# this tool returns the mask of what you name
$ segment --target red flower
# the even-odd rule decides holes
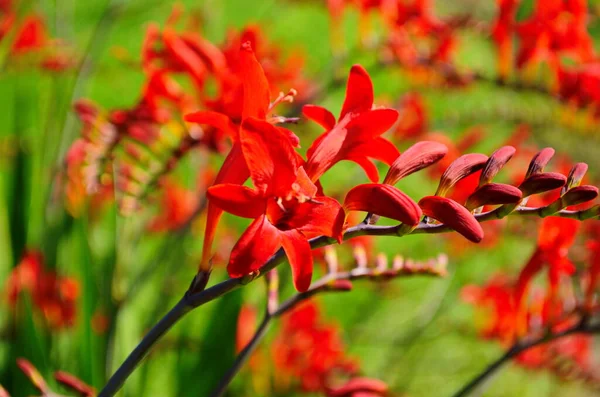
[[[76,280],[59,276],[53,272],[44,270],[43,255],[38,252],[32,251],[26,253],[19,264],[14,268],[7,281],[7,290],[9,302],[12,306],[16,306],[21,293],[30,293],[34,305],[43,315],[51,328],[61,328],[73,325],[76,313],[76,303],[79,296],[79,284]]]
[[[352,375],[355,371],[356,364],[346,357],[342,340],[338,329],[335,325],[326,323],[321,317],[318,306],[312,301],[307,301],[284,317],[281,332],[273,344],[272,351],[278,375],[277,379],[284,379],[288,377],[300,383],[302,390],[309,392],[326,391],[334,376],[342,374]]]
[[[271,109],[269,86],[264,71],[256,58],[249,42],[245,42],[239,50],[239,78],[243,83],[243,106],[241,115],[242,121],[252,117],[257,120],[265,120]],[[242,152],[242,145],[237,122],[228,115],[210,111],[202,111],[186,115],[185,119],[189,122],[210,125],[215,128],[226,131],[234,141],[233,145],[215,179],[214,184],[243,184],[250,175],[249,167],[246,163],[246,159]],[[203,254],[200,267],[205,268],[209,266],[212,244],[217,225],[223,211],[209,202],[203,249]],[[288,130],[278,127],[274,127],[267,132],[276,131],[274,139],[283,137],[288,141],[283,147],[299,144],[297,138]],[[247,145],[255,144],[260,146],[260,142],[246,140]],[[261,178],[261,174],[255,174],[256,177]],[[289,173],[284,173],[285,177],[289,177]],[[256,164],[259,169],[261,164]],[[285,153],[290,154],[289,150]]]
[[[373,109],[373,86],[369,75],[362,66],[354,65],[351,70],[348,80],[345,100],[337,124],[332,113],[321,107],[313,105],[307,105],[303,107],[303,114],[325,128],[326,132],[316,139],[308,150],[307,154],[308,160],[305,166],[306,171],[311,180],[315,182],[329,169],[339,161],[348,160],[355,162],[363,168],[372,182],[377,182],[379,178],[378,170],[369,158],[379,159],[390,166],[400,153],[392,143],[380,136],[396,122],[399,113],[395,110],[387,108]]]
[[[309,201],[316,192],[316,188],[308,179],[302,168],[297,165],[297,156],[287,136],[271,124],[254,118],[244,120],[240,132],[240,144],[255,190],[240,185],[230,184],[221,184],[213,186],[208,190],[208,196],[212,203],[221,209],[238,216],[255,219],[233,248],[227,269],[231,277],[241,277],[257,270],[282,246],[287,254],[292,270],[295,287],[300,291],[305,291],[310,286],[313,264],[308,238],[318,235],[325,235],[340,239],[344,214],[338,202],[328,197],[317,197]]]

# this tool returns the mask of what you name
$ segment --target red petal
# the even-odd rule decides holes
[[[268,221],[265,215],[255,219],[242,235],[232,250],[229,262],[227,268],[230,277],[239,278],[259,269],[277,250],[281,245],[281,239],[279,230]]]
[[[550,172],[542,173],[534,173],[522,182],[519,188],[523,193],[523,197],[527,197],[534,194],[537,194],[556,189],[562,187],[566,182],[566,177],[558,173]]]
[[[534,156],[530,162],[528,170],[526,174],[526,178],[534,174],[542,172],[544,168],[553,156],[556,151],[552,148],[548,147],[543,149]]]
[[[334,128],[336,121],[335,116],[328,110],[322,107],[314,105],[305,105],[302,109],[303,115],[309,119],[314,121],[320,125],[328,131]]]
[[[198,80],[201,80],[206,76],[207,70],[202,59],[198,55],[198,54],[191,49],[184,40],[182,40],[172,28],[165,27],[163,34],[163,39],[165,47],[171,54],[175,58],[187,69],[192,76]]]
[[[322,196],[316,196],[312,202],[299,203],[290,209],[283,219],[283,223],[280,228],[285,229],[298,229],[305,235],[310,238],[315,236],[324,235],[335,238],[341,241],[341,236],[345,215],[343,209],[339,203],[333,198]]]
[[[351,189],[346,196],[344,203],[344,208],[351,211],[364,211],[397,220],[407,225],[414,226],[418,224],[422,214],[418,205],[408,196],[398,189],[390,185],[380,184],[363,184]]]
[[[450,189],[460,180],[469,175],[482,169],[487,161],[488,157],[482,154],[476,153],[464,155],[452,162],[442,175],[438,188],[435,195],[438,196],[445,196],[449,189]]]
[[[254,219],[264,214],[266,210],[266,202],[264,198],[260,196],[257,192],[245,186],[232,184],[220,184],[212,186],[208,189],[207,196],[211,202],[223,210],[237,216]]]
[[[376,183],[379,181],[379,173],[377,168],[371,160],[366,157],[360,156],[352,157],[354,156],[349,156],[346,160],[352,161],[358,164],[365,172],[367,176],[371,182]]]
[[[409,148],[396,159],[392,164],[384,180],[385,184],[395,185],[401,179],[409,175],[427,167],[437,162],[447,154],[448,148],[444,145],[440,143],[431,141],[423,141],[415,144]]]
[[[249,178],[249,171],[247,167],[242,152],[240,142],[235,142],[225,160],[215,179],[214,184],[224,184],[228,183],[235,184],[242,184]],[[207,217],[203,244],[202,263],[206,267],[212,254],[212,244],[218,222],[222,214],[222,210],[209,202],[207,209]]]
[[[398,118],[399,113],[395,109],[385,108],[370,110],[363,112],[351,120],[347,127],[349,131],[347,139],[353,143],[357,142],[364,142],[370,139],[376,138],[388,130],[394,125]]]
[[[355,65],[351,68],[348,80],[345,99],[339,119],[341,120],[348,112],[356,113],[360,113],[371,109],[373,102],[373,84],[366,70],[361,65]]]
[[[297,291],[302,292],[306,291],[310,287],[313,269],[313,260],[310,246],[305,236],[297,230],[289,230],[281,232],[281,243],[286,253],[292,270],[292,274],[294,285]]]
[[[348,131],[346,127],[349,120],[346,119],[339,123],[331,130],[323,134],[316,139],[308,150],[308,160],[304,168],[312,181],[316,181],[330,168],[337,162],[341,160],[339,155],[347,135]]]
[[[471,210],[486,205],[492,205],[511,204],[518,203],[522,197],[522,193],[520,189],[510,185],[495,183],[488,183],[479,188],[469,197],[465,206]]]
[[[386,139],[381,137],[378,137],[363,144],[354,147],[347,152],[353,155],[360,153],[364,156],[376,159],[390,165],[397,159],[400,154],[399,151],[393,143]]]
[[[262,67],[255,57],[251,44],[247,41],[242,44],[240,50],[240,61],[241,79],[243,82],[243,91],[244,95],[243,100],[242,120],[251,117],[255,117],[261,119],[265,119],[270,105],[270,99],[269,84]]]
[[[240,140],[245,159],[253,182],[260,195],[272,195],[278,197],[286,197],[290,194],[292,185],[296,180],[296,154],[288,138],[281,133],[278,129],[265,121],[252,118],[244,120],[240,129]]]
[[[515,147],[509,146],[504,146],[493,153],[489,158],[486,163],[481,175],[480,180],[480,186],[484,185],[490,182],[496,175],[505,164],[512,158],[516,151]]]
[[[474,216],[464,207],[452,200],[444,197],[434,196],[428,196],[423,198],[419,201],[419,205],[426,216],[433,218],[445,224],[462,235],[469,240],[477,243],[481,241],[484,235],[483,231],[481,226]]]
[[[224,114],[216,112],[210,111],[200,111],[195,113],[187,114],[183,117],[185,121],[199,124],[204,125],[209,125],[219,130],[224,132],[229,135],[233,139],[237,139],[238,130],[237,126],[233,123],[229,117]]]

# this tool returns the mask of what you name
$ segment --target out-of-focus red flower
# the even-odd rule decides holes
[[[34,305],[44,317],[49,327],[57,329],[72,326],[75,320],[77,299],[80,293],[78,281],[65,277],[60,277],[54,272],[44,270],[43,255],[36,251],[30,251],[25,253],[20,263],[14,268],[7,281],[8,300],[12,307],[16,306],[21,294],[26,293],[30,295]]]
[[[345,356],[342,340],[337,327],[322,320],[318,307],[313,301],[307,301],[284,316],[281,332],[273,343],[272,353],[275,364],[278,370],[278,381],[286,379],[294,383],[298,382],[302,390],[310,392],[326,391],[337,374],[353,375],[356,371],[356,363]]]
[[[421,137],[427,131],[428,125],[428,117],[427,110],[425,106],[423,98],[417,93],[411,93],[404,96],[400,104],[399,113],[399,118],[394,133],[397,138],[404,139],[408,139]]]
[[[326,129],[326,132],[317,138],[308,150],[307,155],[308,159],[305,168],[310,179],[315,182],[329,169],[338,162],[344,160],[353,161],[363,168],[369,179],[373,182],[377,182],[379,178],[378,170],[369,158],[379,159],[390,166],[400,153],[390,141],[379,136],[390,129],[397,119],[398,111],[388,108],[379,108],[373,109],[373,85],[369,76],[365,69],[359,65],[353,65],[348,80],[345,100],[337,123],[334,115],[326,109],[313,105],[307,105],[303,107],[303,114]]]
[[[0,40],[2,37],[2,29],[16,28],[13,41],[10,48],[10,56],[16,58],[28,55],[35,55],[35,59],[36,65],[44,69],[52,71],[61,71],[69,68],[73,65],[73,61],[67,51],[62,47],[57,40],[51,39],[48,33],[45,22],[41,16],[34,14],[27,15],[20,24],[14,24],[14,16],[9,12],[5,17],[4,21],[0,20]]]
[[[520,23],[517,28],[517,33],[520,39],[520,46],[517,57],[517,67],[522,68],[528,65],[546,61],[556,71],[560,56],[569,56],[580,62],[588,62],[595,56],[591,38],[587,30],[587,21],[588,15],[587,0],[574,0],[570,1],[556,0],[545,0],[537,1],[533,14],[529,19]]]
[[[501,78],[506,79],[511,72],[513,60],[513,35],[516,25],[515,17],[519,0],[497,0],[498,10],[497,17],[492,28],[492,37],[498,48],[498,73]]]
[[[198,205],[198,195],[194,190],[189,190],[170,179],[166,179],[162,181],[162,198],[159,207],[159,212],[150,222],[148,226],[149,230],[155,232],[173,231],[180,228],[188,222],[196,210]]]

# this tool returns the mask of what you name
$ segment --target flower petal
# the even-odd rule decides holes
[[[250,42],[246,41],[241,45],[240,52],[239,63],[241,78],[243,85],[243,101],[242,120],[252,116],[261,119],[265,119],[270,105],[270,99],[269,84],[262,67],[256,58]]]
[[[516,151],[515,147],[509,146],[505,146],[495,151],[489,158],[486,163],[481,174],[480,179],[480,186],[482,186],[492,181],[492,180],[504,165],[512,158]]]
[[[222,113],[211,111],[198,111],[198,112],[184,115],[184,120],[188,122],[204,125],[209,125],[227,134],[233,139],[237,139],[238,131],[237,126],[233,123],[229,117]]]
[[[342,207],[335,199],[324,196],[316,196],[314,200],[309,202],[299,203],[291,208],[284,216],[281,224],[276,224],[283,229],[298,229],[306,236],[310,238],[315,236],[324,235],[335,238],[341,241],[345,215]]]
[[[399,114],[397,110],[389,108],[383,108],[365,111],[353,118],[348,125],[349,134],[348,135],[348,143],[364,142],[370,139],[376,138],[391,128],[397,120]]]
[[[447,147],[441,143],[430,141],[423,141],[415,144],[402,153],[392,164],[384,180],[385,184],[395,185],[401,179],[424,168],[428,167],[438,161],[446,155],[448,151]]]
[[[250,174],[243,155],[240,143],[235,141],[229,153],[225,159],[215,179],[214,184],[224,184],[228,183],[235,184],[243,184],[248,178]],[[207,209],[207,217],[205,229],[202,254],[201,267],[207,267],[212,253],[212,244],[218,223],[223,211],[209,201]]]
[[[371,109],[373,102],[373,84],[366,70],[360,65],[355,65],[351,68],[347,84],[345,100],[339,117],[340,121],[348,112],[356,113],[360,113]]]
[[[292,274],[294,285],[297,291],[304,292],[310,287],[313,269],[313,260],[310,245],[304,235],[296,229],[281,232],[281,243],[286,253],[292,270]]]
[[[230,277],[235,278],[239,278],[259,269],[277,250],[281,245],[281,239],[279,230],[268,221],[264,214],[251,223],[235,245],[232,250],[227,268]]]
[[[488,183],[477,189],[468,199],[465,206],[470,210],[486,205],[491,205],[514,204],[519,202],[522,197],[522,193],[520,189],[511,185],[496,183]]]
[[[407,225],[414,226],[418,224],[422,214],[418,205],[408,196],[398,189],[390,185],[380,184],[363,184],[357,186],[350,190],[346,196],[344,203],[344,208],[350,211],[364,211],[397,220]]]
[[[484,235],[482,227],[473,215],[464,207],[458,203],[448,198],[436,196],[428,196],[423,198],[419,201],[419,205],[423,211],[424,214],[445,224],[462,235],[469,240],[477,243],[481,241]]]
[[[354,162],[360,166],[365,172],[367,176],[371,182],[376,183],[379,181],[379,172],[377,168],[373,162],[366,157],[362,156],[349,156],[346,160]]]
[[[245,119],[240,129],[240,140],[245,160],[249,170],[251,178],[258,192],[262,195],[273,195],[277,197],[286,197],[290,194],[292,185],[296,180],[297,167],[296,162],[296,154],[288,138],[268,122],[253,118]]]
[[[449,189],[450,189],[461,179],[482,169],[487,161],[488,157],[482,154],[476,153],[472,153],[461,156],[451,163],[442,175],[438,188],[435,194],[437,196],[445,196]]]
[[[531,175],[536,174],[542,172],[544,168],[548,163],[553,156],[556,151],[552,148],[548,147],[543,149],[534,156],[531,161],[529,165],[528,170],[526,174],[526,178],[530,177]]]
[[[266,207],[266,202],[264,198],[260,196],[257,192],[245,186],[233,184],[220,184],[212,186],[208,189],[207,196],[209,200],[221,209],[237,216],[254,219],[265,213]]]
[[[327,130],[331,130],[335,126],[336,120],[334,115],[328,110],[322,107],[314,105],[308,105],[303,106],[302,111],[303,115],[307,118],[317,123]]]
[[[543,172],[539,173],[535,173],[525,179],[518,188],[523,192],[523,197],[527,197],[534,194],[537,194],[556,189],[562,187],[566,182],[566,177],[562,174],[551,172]]]

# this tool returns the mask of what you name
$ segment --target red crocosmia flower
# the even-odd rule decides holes
[[[492,29],[492,37],[498,48],[498,72],[501,78],[507,78],[511,72],[513,60],[513,41],[512,34],[516,26],[515,16],[519,2],[519,0],[496,0],[499,10],[497,18]]]
[[[210,111],[202,111],[186,115],[186,121],[209,125],[218,129],[226,130],[233,140],[233,145],[215,179],[214,184],[242,184],[251,176],[242,148],[243,143],[240,138],[239,127],[243,120],[251,117],[260,120],[265,120],[271,109],[269,87],[264,71],[256,58],[249,42],[244,42],[239,50],[238,65],[239,78],[242,82],[243,96],[242,121],[231,118],[230,116]],[[223,210],[213,204],[209,203],[207,211],[207,218],[201,263],[200,268],[208,268],[211,255],[211,249],[217,225]],[[267,134],[275,132],[274,138],[280,138],[284,135],[290,145],[298,146],[298,139],[290,132],[282,128],[273,127],[267,130]],[[257,141],[246,141],[246,145],[253,145],[260,149],[261,142]],[[289,173],[282,173],[283,177],[292,178],[291,185],[296,179],[295,175]],[[259,161],[257,156],[251,161]],[[261,184],[261,190],[267,185]],[[261,178],[258,173],[254,177]],[[281,147],[288,147],[288,144]],[[262,169],[261,172],[268,172]],[[285,153],[290,154],[289,150]]]
[[[423,211],[423,214],[439,221],[445,224],[462,235],[469,240],[476,243],[480,242],[483,238],[484,234],[482,227],[476,219],[466,208],[454,201],[445,197],[433,196],[428,196],[421,199],[418,204]]]
[[[16,54],[33,51],[37,51],[45,48],[48,44],[49,40],[45,24],[42,18],[36,15],[29,15],[24,20],[21,25],[19,30],[16,35],[11,47],[11,53]]]
[[[343,342],[338,327],[322,320],[318,306],[312,301],[307,301],[284,316],[281,332],[273,344],[272,352],[278,375],[276,381],[298,382],[303,391],[310,392],[325,392],[332,381],[339,375],[352,376],[356,371],[356,364],[345,356]]]
[[[390,185],[382,184],[363,184],[355,187],[347,193],[344,203],[344,208],[349,211],[363,211],[397,220],[407,225],[414,227],[419,223],[422,213],[418,205],[408,196],[398,189]]]
[[[586,308],[591,311],[594,301],[594,296],[600,283],[600,234],[596,234],[592,240],[587,242],[587,247],[589,252],[590,262],[589,269],[588,271],[590,276],[586,290]]]
[[[255,190],[240,185],[222,184],[212,186],[208,191],[210,202],[219,208],[235,215],[255,219],[232,250],[228,266],[228,272],[231,277],[241,277],[258,270],[282,245],[287,255],[292,269],[295,287],[300,291],[305,291],[310,286],[313,264],[308,238],[322,234],[340,239],[344,215],[341,206],[333,199],[326,197],[311,197],[306,194],[315,194],[316,188],[310,182],[297,164],[297,156],[287,136],[269,123],[251,118],[243,122],[240,132],[241,147]]]
[[[164,180],[162,183],[163,196],[160,204],[159,212],[150,222],[148,226],[149,230],[155,232],[173,231],[179,229],[188,222],[193,215],[198,205],[198,195],[193,190],[189,190],[171,180]]]
[[[386,396],[388,391],[388,387],[386,383],[381,380],[361,377],[356,378],[352,378],[343,385],[339,387],[327,389],[326,394],[327,397],[377,397]]]
[[[402,153],[394,162],[390,167],[383,183],[393,185],[397,183],[401,179],[424,168],[428,167],[442,159],[448,152],[448,148],[444,145],[440,143],[431,141],[423,141],[415,144]]]
[[[481,327],[483,336],[492,339],[498,339],[504,343],[508,344],[512,342],[515,328],[515,311],[513,287],[510,281],[507,277],[500,275],[495,275],[482,286],[470,285],[463,288],[461,292],[461,297],[464,301],[469,303],[476,307],[490,308],[486,312],[486,316]]]
[[[76,312],[76,305],[79,294],[79,283],[73,279],[59,276],[51,271],[45,271],[42,253],[31,251],[25,253],[20,263],[14,268],[7,281],[7,290],[9,303],[14,307],[18,304],[20,294],[27,293],[31,295],[33,303],[45,318],[49,327],[58,329],[70,326],[74,323]]]
[[[517,57],[517,67],[522,68],[527,65],[547,61],[552,68],[556,70],[560,57],[565,55],[571,57],[580,62],[586,62],[592,60],[594,56],[594,51],[591,38],[587,29],[588,10],[586,0],[574,0],[570,1],[556,0],[549,0],[545,1],[538,1],[531,17],[518,25],[517,32],[520,39],[520,48]]]
[[[424,101],[418,93],[412,93],[404,96],[401,102],[399,112],[399,120],[394,132],[396,137],[406,139],[415,138],[419,137],[427,131],[427,124],[428,120],[427,111],[425,107]]]
[[[373,109],[373,86],[369,75],[362,66],[356,65],[351,68],[348,81],[345,100],[337,124],[335,124],[335,117],[326,109],[313,105],[307,105],[303,107],[303,114],[324,127],[327,131],[315,140],[307,153],[308,160],[305,166],[306,171],[311,180],[315,182],[329,169],[339,161],[348,160],[355,162],[364,169],[370,180],[376,182],[380,179],[376,166],[368,159],[373,158],[391,165],[400,153],[392,143],[380,135],[391,128],[398,118],[398,111],[389,108]]]
[[[548,266],[549,287],[550,291],[549,295],[551,300],[555,297],[560,279],[561,275],[570,275],[574,273],[575,267],[567,257],[569,249],[573,243],[580,223],[577,220],[555,217],[548,217],[543,220],[541,225],[537,248],[525,266],[520,273],[515,288],[515,301],[520,310],[520,321],[524,321],[523,314],[524,297],[528,289],[530,283],[534,276],[542,270],[544,266]],[[523,325],[521,325],[520,332],[523,332]]]

